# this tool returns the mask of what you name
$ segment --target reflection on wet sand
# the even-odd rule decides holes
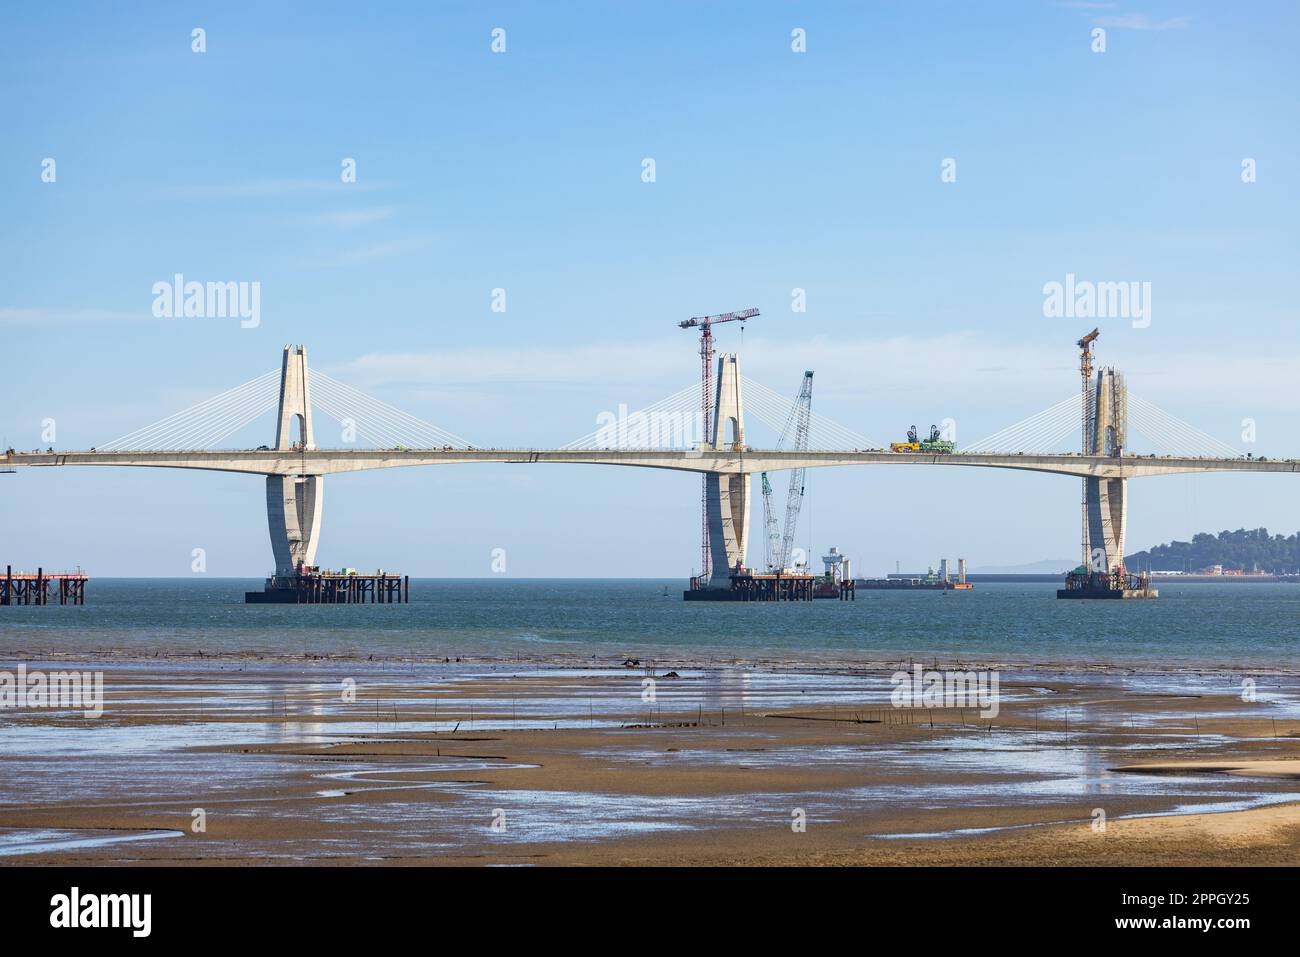
[[[1098,808],[1121,832],[1158,842],[1162,819],[1247,812],[1300,799],[1285,763],[1298,758],[1300,682],[1279,676],[1252,702],[1233,694],[1233,676],[1004,674],[999,715],[986,721],[973,709],[913,709],[904,716],[891,706],[889,671],[772,672],[740,669],[583,669],[460,669],[439,665],[258,664],[189,664],[118,667],[107,674],[105,715],[95,722],[54,711],[26,710],[0,714],[0,857],[33,861],[407,861],[433,863],[924,861],[1031,863],[1061,855],[1117,863],[1149,853],[1137,840],[1086,841]],[[1201,861],[1221,851],[1204,843],[1173,852]],[[208,827],[197,834],[188,824],[201,807]]]

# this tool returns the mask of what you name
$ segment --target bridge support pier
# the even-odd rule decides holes
[[[711,473],[706,474],[706,509],[709,537],[711,574],[705,587],[712,589],[730,589],[730,576],[745,563],[748,545],[750,473]],[[726,449],[740,451],[744,449],[744,429],[743,406],[738,358],[734,355],[721,355],[718,360],[712,435],[705,437],[713,450]]]
[[[315,565],[323,501],[323,477],[319,475],[267,475],[267,508],[269,529],[277,576],[297,576],[301,567]],[[307,450],[315,448],[312,421],[306,347],[286,345],[283,356],[276,444],[277,450]]]
[[[748,539],[750,475],[710,473],[706,476],[707,490],[707,509],[712,572],[707,588],[730,588],[730,575],[740,566],[744,566]]]
[[[1109,574],[1123,567],[1127,513],[1127,478],[1084,478],[1085,532],[1085,563],[1090,571]],[[1090,398],[1090,414],[1087,420],[1086,451],[1098,456],[1122,456],[1127,440],[1127,392],[1124,377],[1117,370],[1108,367],[1098,370],[1095,388]]]
[[[300,566],[315,566],[323,499],[323,477],[302,475],[289,476],[269,475],[267,479],[267,508],[269,528],[277,575],[283,577],[297,575]]]
[[[1087,527],[1089,551],[1088,567],[1090,571],[1106,573],[1112,572],[1123,565],[1126,530],[1127,508],[1127,479],[1086,478],[1084,482],[1087,505]]]

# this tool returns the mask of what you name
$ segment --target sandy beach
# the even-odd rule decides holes
[[[816,667],[688,662],[500,663],[229,658],[197,660],[25,661],[26,668],[103,670],[104,713],[92,719],[66,709],[22,708],[0,712],[5,747],[0,756],[0,864],[180,864],[699,865],[703,864],[1166,865],[1300,864],[1300,678],[1295,675],[1063,669],[1025,664],[1002,669],[996,717],[972,707],[895,707],[891,675],[907,662]],[[934,661],[926,669],[973,668],[969,663]]]

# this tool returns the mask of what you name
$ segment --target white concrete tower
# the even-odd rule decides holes
[[[732,474],[708,473],[706,477],[707,510],[712,570],[708,588],[726,588],[730,586],[729,578],[736,568],[745,564],[748,540],[750,475],[746,473]],[[707,437],[712,449],[743,450],[745,446],[742,392],[738,361],[736,355],[722,355],[718,359],[712,435]]]
[[[314,565],[319,535],[323,493],[323,476],[300,474],[287,476],[267,475],[267,504],[269,529],[277,576],[294,576],[302,565]],[[276,449],[285,451],[315,448],[313,432],[306,347],[301,345],[284,347],[276,443]]]
[[[1123,566],[1127,515],[1127,478],[1085,478],[1086,494],[1089,571],[1109,573]],[[1124,451],[1127,439],[1127,393],[1123,375],[1112,368],[1103,368],[1098,371],[1092,402],[1089,442],[1091,454],[1101,456],[1118,456]]]

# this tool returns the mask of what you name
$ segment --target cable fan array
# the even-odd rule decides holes
[[[1078,393],[961,449],[961,453],[1008,454],[1023,452],[1037,452],[1045,454],[1049,452],[1077,451],[1080,443],[1081,417],[1081,399]]]
[[[622,405],[617,413],[607,412],[598,417],[598,428],[560,447],[564,450],[636,449],[687,449],[695,447],[701,440],[702,415],[699,383],[693,383],[646,407],[630,412]],[[741,376],[745,412],[778,435],[783,432],[792,413],[792,399],[748,377]],[[817,413],[809,415],[809,447],[817,450],[840,451],[880,447],[861,434]]]
[[[317,370],[308,370],[311,398],[314,405],[347,428],[355,427],[356,435],[380,448],[442,448],[465,449],[474,447],[466,439],[380,401]]]
[[[701,440],[702,414],[700,403],[700,384],[694,383],[642,409],[630,412],[622,405],[617,412],[603,412],[597,418],[598,428],[564,445],[559,449],[578,451],[609,449],[690,449]]]
[[[192,451],[211,449],[278,406],[280,370],[273,370],[97,448],[101,451]],[[374,398],[317,370],[309,370],[309,390],[313,406],[342,424],[344,446],[358,440],[379,448],[473,449],[468,440]],[[699,384],[693,383],[640,410],[601,414],[598,428],[559,448],[563,450],[597,450],[607,448],[692,449],[702,442]],[[1043,454],[1079,451],[1081,399],[1077,393],[959,450],[965,454]],[[1128,451],[1142,446],[1132,441],[1134,433],[1143,436],[1157,452],[1179,456],[1240,459],[1240,451],[1142,398],[1127,393]],[[797,402],[752,379],[741,376],[746,412],[778,435],[786,433]],[[807,448],[820,451],[871,450],[884,446],[821,414],[808,412]]]
[[[808,433],[807,448],[820,451],[843,451],[876,449],[884,447],[861,434],[823,415],[810,411],[808,418]],[[780,434],[791,414],[792,399],[742,374],[745,409],[765,425]]]
[[[1180,456],[1238,458],[1242,455],[1240,451],[1169,413],[1148,401],[1129,393],[1128,398],[1128,423],[1130,432],[1136,431],[1149,440],[1158,452]]]
[[[280,370],[274,370],[97,448],[101,451],[179,451],[207,449],[227,438],[278,405]]]
[[[1081,396],[1076,393],[1060,402],[961,449],[962,454],[1049,454],[1079,451],[1081,436]],[[1238,450],[1130,392],[1127,396],[1128,452],[1142,448],[1141,443],[1133,441],[1135,433],[1148,441],[1155,452],[1184,457],[1239,458],[1242,454]]]
[[[278,408],[281,370],[272,371],[98,447],[98,451],[194,451],[211,449],[258,418]],[[309,391],[314,408],[339,421],[344,427],[343,445],[358,440],[382,448],[472,448],[467,440],[360,392],[316,370],[309,370]]]

